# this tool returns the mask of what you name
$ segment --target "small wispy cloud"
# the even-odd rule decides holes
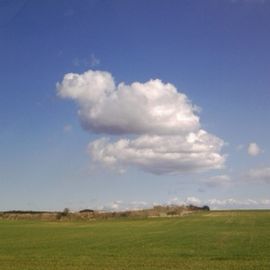
[[[65,125],[64,125],[63,129],[64,133],[68,133],[72,131],[73,127],[71,126],[73,125],[67,124]]]
[[[262,151],[260,147],[259,147],[257,143],[253,142],[249,144],[248,147],[247,151],[250,156],[257,156],[262,153]]]
[[[134,210],[139,210],[149,208],[153,206],[153,204],[150,204],[144,201],[139,201],[125,202],[121,200],[117,200],[103,205],[98,206],[98,210],[107,211],[117,211]]]
[[[209,199],[207,202],[211,209],[250,209],[269,208],[270,206],[270,200],[268,199],[249,199],[251,198],[243,199],[228,198],[226,199]]]
[[[192,196],[191,197],[187,197],[184,202],[185,205],[189,205],[190,204],[198,206],[202,205],[202,202],[199,198]]]
[[[172,198],[173,199],[168,200],[167,204],[170,205],[170,204],[181,205],[187,205],[191,204],[196,206],[200,206],[207,205],[212,209],[256,209],[256,208],[260,209],[269,208],[270,206],[270,199],[268,198],[255,199],[251,198],[246,198],[242,199],[236,198],[231,198],[219,199],[215,198],[205,199],[201,199],[197,197],[193,196],[189,196],[182,200],[180,198],[176,197]]]
[[[73,65],[78,67],[80,66],[84,67],[88,67],[89,69],[89,67],[93,68],[99,65],[100,63],[100,59],[99,59],[95,56],[96,55],[92,53],[90,56],[90,57],[81,58],[75,57],[72,62],[73,62]]]
[[[250,169],[248,173],[247,173],[245,178],[249,181],[257,183],[269,183],[270,185],[270,167],[259,167],[261,168],[256,168]]]
[[[203,183],[210,187],[229,187],[233,185],[233,183],[231,177],[229,175],[221,174],[223,175],[219,175],[213,176],[203,181]]]
[[[239,151],[243,150],[244,149],[244,145],[242,144],[238,144],[240,145],[237,145],[236,149]]]
[[[98,66],[100,63],[100,59],[99,59],[94,55],[96,54],[91,54],[90,61],[92,67]]]

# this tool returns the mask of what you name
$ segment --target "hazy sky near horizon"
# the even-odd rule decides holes
[[[84,208],[117,209],[144,207],[157,203],[184,203],[207,204],[212,208],[270,208],[270,72],[270,0],[238,0],[128,1],[124,0],[106,1],[83,0],[50,1],[12,0],[0,2],[0,210],[17,209],[50,210],[68,207],[74,210]]]

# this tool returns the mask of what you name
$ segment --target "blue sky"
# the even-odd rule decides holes
[[[270,4],[269,0],[173,1],[34,1],[13,0],[0,2],[0,92],[0,209],[34,209],[93,208],[118,209],[150,205],[154,203],[187,203],[208,204],[213,208],[270,208],[269,186],[270,182],[270,125],[270,78]],[[148,117],[142,114],[136,130],[131,132],[133,117],[139,113],[135,102],[132,106],[123,98],[118,114],[112,109],[103,111],[104,118],[97,119],[87,118],[86,123],[93,128],[82,128],[77,110],[85,110],[84,95],[79,99],[61,96],[55,84],[64,82],[64,76],[69,73],[77,73],[80,78],[89,70],[96,74],[103,70],[114,77],[115,93],[119,92],[118,83],[123,82],[133,91],[132,82],[140,82],[144,88],[150,79],[160,79],[164,88],[166,83],[174,85],[178,92],[172,96],[172,100],[183,92],[192,103],[200,108],[200,112],[190,112],[190,116],[198,115],[200,128],[207,131],[207,136],[212,134],[224,142],[220,150],[214,152],[225,159],[207,166],[200,160],[191,160],[189,171],[183,170],[182,159],[173,160],[174,164],[166,163],[167,168],[172,168],[171,172],[157,173],[157,169],[163,169],[164,158],[147,160],[148,165],[129,160],[120,160],[118,148],[111,154],[126,172],[120,174],[118,170],[104,165],[104,159],[93,160],[94,151],[89,151],[88,145],[105,137],[111,140],[105,147],[115,147],[114,142],[125,139],[132,143],[148,134],[151,142],[154,135],[158,136],[164,145],[166,154],[170,151],[165,146],[173,139],[163,135],[164,121],[153,131],[150,124],[160,123],[154,120],[141,130],[140,121]],[[121,127],[111,124],[110,128],[117,131],[119,135],[113,135],[102,125],[98,131],[92,126],[116,120],[117,116],[130,124],[124,132],[118,132]],[[187,133],[182,132],[180,122],[179,133],[173,135],[177,144]],[[85,79],[90,91],[94,91],[92,79]],[[194,164],[199,162],[204,170],[196,172]],[[116,105],[108,99],[106,104],[111,108]],[[187,103],[176,103],[179,109]],[[69,90],[63,86],[62,93]],[[203,146],[208,147],[209,143],[203,142]],[[182,154],[182,148],[176,154]]]

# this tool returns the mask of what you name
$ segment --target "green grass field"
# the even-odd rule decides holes
[[[240,269],[247,270],[252,269],[257,270],[270,269],[270,211],[236,211],[234,212],[215,212],[195,213],[185,217],[173,218],[124,219],[84,222],[52,222],[30,221],[18,221],[0,220],[0,269],[9,270],[14,269],[18,270],[83,269],[113,269],[117,270],[126,269],[196,269],[229,270]]]

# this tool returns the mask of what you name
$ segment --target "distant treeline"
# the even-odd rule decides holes
[[[27,210],[11,210],[9,211],[4,211],[0,212],[0,213],[5,214],[41,214],[52,213],[54,212],[48,211],[35,211],[29,210],[31,211]]]
[[[133,210],[119,211],[100,211],[89,209],[84,209],[78,212],[71,212],[67,207],[62,211],[36,211],[16,210],[6,211],[0,212],[0,219],[30,219],[51,220],[49,221],[58,220],[94,220],[98,219],[121,218],[132,217],[136,218],[159,217],[182,216],[189,214],[196,211],[208,211],[211,209],[207,206],[200,207],[192,205],[185,206],[173,205],[158,205],[148,209]]]

